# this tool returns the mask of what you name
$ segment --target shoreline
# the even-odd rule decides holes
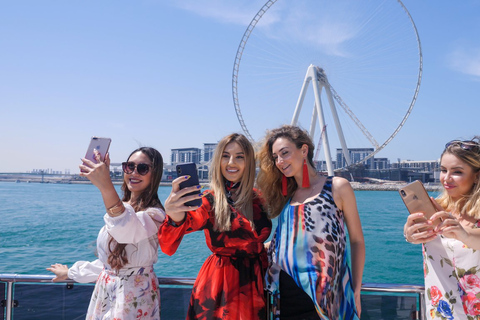
[[[91,184],[91,182],[87,180],[78,180],[59,176],[57,177],[48,177],[34,176],[22,177],[18,175],[15,177],[4,177],[0,176],[0,182],[27,183],[42,183],[65,184]],[[409,183],[406,182],[393,182],[375,183],[353,182],[350,183],[355,191],[397,191]],[[434,184],[428,183],[424,185],[426,190],[432,192],[441,191],[442,188],[440,184]],[[113,185],[120,185],[124,182],[121,180],[113,180]],[[171,186],[171,182],[163,181],[159,186]],[[201,181],[200,184],[204,185],[209,183],[207,181]]]

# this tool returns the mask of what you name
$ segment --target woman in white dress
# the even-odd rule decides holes
[[[426,312],[429,319],[480,319],[480,186],[479,182],[480,174],[480,136],[468,141],[455,140],[447,143],[440,160],[440,181],[444,189],[442,194],[435,200],[431,199],[438,211],[429,220],[425,220],[422,213],[410,214],[404,227],[405,238],[409,242],[417,244],[423,243],[423,257],[424,263]],[[433,226],[438,219],[439,225]]]
[[[163,158],[157,150],[147,147],[143,147],[131,152],[127,162],[121,163],[124,173],[124,181],[122,187],[123,199],[120,199],[111,181],[109,169],[110,160],[107,152],[104,163],[100,159],[100,154],[95,151],[98,164],[83,158],[80,175],[88,178],[101,192],[107,213],[103,217],[105,224],[98,233],[97,244],[98,259],[92,262],[78,261],[70,268],[61,264],[53,264],[48,270],[56,274],[53,282],[63,281],[69,278],[79,282],[97,282],[89,305],[86,319],[160,319],[160,296],[157,277],[152,267],[157,260],[158,250],[157,232],[165,217],[164,207],[158,197],[158,189],[163,171]]]

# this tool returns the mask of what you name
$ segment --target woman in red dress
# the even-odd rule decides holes
[[[162,251],[169,255],[175,254],[184,234],[200,230],[204,230],[207,245],[213,253],[206,260],[200,270],[193,288],[188,312],[187,319],[204,319],[245,320],[266,319],[266,302],[264,292],[264,276],[267,263],[266,253],[263,242],[270,236],[271,224],[257,191],[253,188],[255,177],[255,161],[253,147],[246,137],[240,134],[232,134],[223,138],[216,148],[210,171],[210,189],[201,194],[202,202],[200,207],[185,206],[186,202],[198,198],[198,194],[183,197],[184,195],[198,190],[200,186],[190,187],[180,190],[179,183],[190,177],[182,176],[173,181],[171,193],[164,204],[167,217],[159,232],[159,240]]]

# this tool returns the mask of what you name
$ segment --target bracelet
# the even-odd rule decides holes
[[[123,204],[122,200],[119,199],[117,203],[113,206],[109,208],[107,208],[107,213],[111,216],[117,216],[124,212],[125,208]],[[115,209],[120,208],[121,206],[121,210],[120,211],[116,211]]]

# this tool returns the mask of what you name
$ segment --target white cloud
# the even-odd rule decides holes
[[[171,1],[170,4],[181,9],[189,11],[203,17],[212,18],[222,23],[230,23],[247,26],[255,15],[258,10],[262,7],[265,1],[261,0],[251,1],[227,0],[184,0],[180,1]]]
[[[256,26],[254,34],[267,40],[277,41],[283,45],[304,46],[317,49],[329,56],[344,57],[351,57],[358,46],[366,46],[361,41],[366,37],[366,41],[372,41],[379,34],[378,30],[384,30],[401,29],[406,22],[407,28],[411,28],[410,22],[401,8],[395,3],[387,3],[366,0],[357,2],[333,1],[289,0],[289,1],[276,1],[261,18]],[[186,0],[178,1],[170,0],[171,5],[204,17],[213,19],[222,23],[248,26],[260,9],[266,4],[266,0]],[[402,25],[382,25],[391,21],[402,21]],[[391,17],[386,21],[381,18],[385,16]],[[382,34],[380,40],[386,35]]]
[[[476,77],[480,77],[480,48],[476,48],[458,47],[449,55],[449,63],[451,68],[456,71],[464,74],[471,75]]]

